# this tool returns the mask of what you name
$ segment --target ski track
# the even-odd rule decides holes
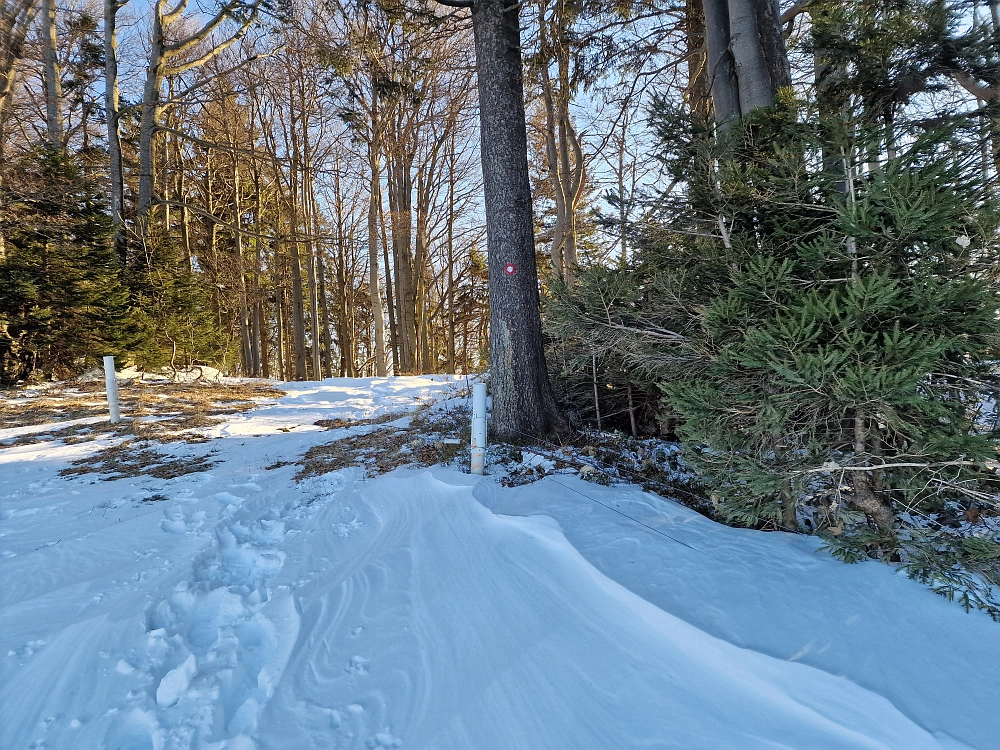
[[[319,418],[371,416],[445,394],[450,384],[440,377],[292,384],[290,396],[213,428],[223,440],[212,470],[171,480],[60,478],[54,472],[82,450],[81,444],[18,447],[0,451],[0,750],[101,747],[107,750],[241,750],[517,748],[687,750],[992,750],[1000,723],[989,707],[1000,690],[1000,628],[974,612],[971,616],[882,566],[846,566],[817,556],[812,540],[725,529],[669,502],[632,490],[601,488],[566,477],[514,489],[448,470],[402,471],[371,481],[352,469],[294,483],[295,466],[265,470],[337,435],[311,426]],[[852,618],[879,632],[901,615],[895,605],[907,607],[953,639],[977,644],[971,656],[907,621],[865,648],[864,636],[838,623]],[[619,505],[698,549],[693,551],[642,530],[588,502],[579,492]],[[854,591],[823,593],[839,583],[875,590],[884,608]],[[939,650],[904,663],[906,641]],[[167,502],[143,503],[153,493],[168,496]]]

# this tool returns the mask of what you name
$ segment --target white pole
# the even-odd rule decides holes
[[[485,453],[487,442],[486,384],[476,382],[473,386],[473,402],[471,440],[471,474],[482,475],[484,471]]]
[[[119,399],[119,393],[115,370],[114,356],[104,356],[104,365],[107,396],[110,414],[110,422],[113,424],[120,422]]]

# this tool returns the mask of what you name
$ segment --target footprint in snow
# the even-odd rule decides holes
[[[338,537],[343,538],[349,538],[361,525],[360,521],[354,520],[348,523],[339,523],[334,525],[334,530]]]
[[[285,526],[275,510],[254,519],[231,515],[215,528],[216,544],[194,560],[191,580],[179,582],[172,594],[148,611],[148,648],[134,669],[146,675],[153,686],[139,708],[150,710],[133,716],[114,730],[123,742],[106,746],[130,750],[146,747],[145,717],[152,717],[152,731],[159,729],[176,739],[201,732],[211,734],[236,750],[255,729],[257,718],[287,660],[298,631],[298,618],[291,598],[285,593],[272,602],[270,582],[281,569],[286,554],[276,548],[284,536]],[[164,525],[180,531],[202,523],[204,516],[175,506],[164,518]],[[214,497],[225,502],[235,497],[221,492]],[[125,674],[132,663],[118,664],[119,671]]]
[[[402,740],[392,735],[393,734],[387,729],[376,734],[374,738],[367,741],[366,746],[371,750],[375,750],[379,748],[395,748],[402,745]]]
[[[345,667],[345,671],[358,676],[364,676],[368,674],[367,665],[370,659],[360,656],[353,656],[350,661],[347,667]]]

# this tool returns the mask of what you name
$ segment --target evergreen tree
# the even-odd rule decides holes
[[[890,70],[878,97],[860,101],[846,77],[867,67],[837,63],[838,89],[825,89],[828,99],[808,104],[782,94],[774,108],[756,111],[713,139],[701,125],[661,105],[656,114],[666,168],[685,189],[662,197],[656,206],[659,226],[644,234],[631,283],[613,284],[595,271],[552,306],[555,333],[618,355],[659,386],[691,464],[697,468],[719,519],[753,527],[823,533],[835,553],[850,561],[871,557],[897,562],[942,593],[1000,616],[1000,542],[969,520],[998,509],[996,443],[979,416],[997,391],[998,298],[996,292],[998,210],[967,120],[925,108],[908,123],[900,117],[907,96]],[[933,70],[908,68],[902,74],[923,76],[919,90],[933,89]],[[861,56],[862,38],[841,46]],[[840,24],[838,33],[871,26]],[[914,42],[903,35],[894,41],[903,46]]]
[[[1,195],[0,232],[5,238],[6,256],[0,259],[0,380],[15,381],[31,376],[50,378],[65,377],[93,366],[102,355],[117,353],[130,333],[127,291],[111,245],[112,230],[99,184],[85,175],[70,157],[59,150],[44,145],[22,157],[12,168]]]
[[[129,352],[134,362],[141,369],[156,369],[162,367],[177,368],[212,362],[222,366],[236,359],[236,333],[230,330],[228,338],[222,324],[222,314],[217,314],[213,309],[211,296],[177,246],[154,230],[142,239],[142,245],[130,253],[134,259],[127,273],[135,323],[140,335]],[[226,318],[232,320],[236,317],[228,314]]]

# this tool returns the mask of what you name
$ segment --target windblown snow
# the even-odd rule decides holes
[[[443,376],[284,384],[289,395],[205,431],[216,440],[193,447],[217,461],[209,470],[172,479],[58,476],[71,461],[97,449],[94,441],[67,444],[57,441],[2,447],[20,429],[0,430],[0,749],[36,748],[130,750],[308,750],[312,748],[643,750],[916,750],[1000,747],[1000,627],[980,613],[967,613],[880,563],[847,566],[830,558],[812,538],[724,528],[670,501],[631,488],[603,487],[563,474],[515,489],[450,469],[402,469],[375,479],[352,468],[296,483],[294,462],[309,448],[360,428],[323,432],[314,421],[407,412],[417,403],[452,397],[456,382]],[[178,444],[169,448],[187,456],[193,446]],[[619,509],[653,531],[593,501]]]

